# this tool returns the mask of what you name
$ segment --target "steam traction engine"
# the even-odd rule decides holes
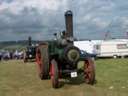
[[[24,50],[24,54],[23,58],[24,62],[28,62],[28,60],[31,60],[36,58],[36,46],[32,46],[32,44],[31,37],[28,37],[28,47],[27,45],[25,52]]]
[[[65,14],[66,26],[66,31],[64,32],[61,33],[63,34],[59,37],[61,38],[55,38],[57,39],[53,41],[49,41],[40,43],[38,47],[37,46],[36,57],[36,61],[39,68],[39,75],[41,79],[48,79],[49,75],[50,76],[52,83],[53,88],[58,88],[59,86],[59,79],[62,78],[69,77],[73,78],[77,77],[79,72],[77,66],[79,61],[84,61],[84,68],[83,72],[84,74],[85,82],[89,84],[94,84],[95,78],[95,74],[94,63],[91,58],[87,57],[89,56],[81,57],[80,53],[81,54],[79,49],[73,45],[73,26],[72,13],[71,11],[67,11]],[[56,33],[55,36],[57,35]]]

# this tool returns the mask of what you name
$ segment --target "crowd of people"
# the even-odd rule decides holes
[[[5,50],[1,50],[0,53],[0,61],[3,60],[17,59],[23,59],[23,51],[17,51],[19,50],[11,51]]]

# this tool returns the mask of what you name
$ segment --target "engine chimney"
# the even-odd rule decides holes
[[[66,31],[66,37],[73,37],[73,16],[72,11],[69,10],[65,12],[65,17]]]
[[[28,45],[31,46],[32,45],[31,36],[29,36],[28,39]]]

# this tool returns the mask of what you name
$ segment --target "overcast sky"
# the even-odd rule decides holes
[[[128,32],[128,0],[0,0],[0,41],[17,40],[22,40],[27,39],[28,36],[32,36],[33,39],[38,40],[50,39],[53,38],[53,33],[58,32],[65,30],[64,12],[67,10],[72,10],[73,12],[74,18],[73,16],[74,24],[74,36],[78,38],[87,39],[104,39],[105,37],[106,32],[109,31],[109,36],[107,37],[120,38],[126,38],[126,32]]]

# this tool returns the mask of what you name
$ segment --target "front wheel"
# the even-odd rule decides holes
[[[54,88],[58,88],[59,86],[59,80],[58,67],[56,60],[53,59],[51,62],[50,69],[50,73],[52,84],[53,89]]]
[[[87,58],[89,59],[85,60],[84,69],[85,79],[85,83],[93,85],[95,82],[95,69],[94,62],[91,58]]]

